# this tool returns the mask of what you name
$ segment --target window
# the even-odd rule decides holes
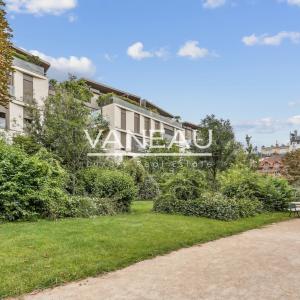
[[[164,125],[164,130],[166,135],[171,136],[173,137],[174,135],[174,128],[170,126],[166,125]]]
[[[132,152],[137,153],[142,152],[143,150],[143,149],[140,145],[133,136],[132,139]],[[136,137],[141,144],[143,143],[143,139],[140,137]]]
[[[33,77],[26,74],[23,74],[23,101],[30,104],[33,102]]]
[[[6,129],[6,114],[2,112],[0,112],[0,128],[2,129]]]
[[[185,138],[188,140],[192,140],[193,133],[191,129],[185,129]]]
[[[121,129],[126,130],[126,111],[125,109],[121,109]]]
[[[120,133],[121,135],[121,141],[122,147],[125,151],[126,147],[126,133],[122,132]]]
[[[150,136],[150,118],[146,118],[145,116],[144,121],[144,127],[146,136]]]
[[[159,121],[155,121],[155,130],[158,131],[160,130],[160,122]]]
[[[136,113],[134,113],[134,132],[136,133],[140,133],[140,115]]]

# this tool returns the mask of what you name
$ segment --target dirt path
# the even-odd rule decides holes
[[[93,300],[106,299],[153,300],[164,299],[168,300],[203,299],[273,299],[300,299],[300,219],[287,222],[276,224],[263,229],[253,230],[234,236],[171,253],[171,254],[142,262],[119,271],[96,278],[92,278],[24,297],[22,299],[32,300],[45,299],[82,300],[89,299]]]

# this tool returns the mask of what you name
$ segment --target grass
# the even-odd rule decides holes
[[[181,248],[231,235],[272,223],[287,220],[288,216],[284,213],[274,213],[264,214],[254,217],[231,222],[225,222],[201,218],[156,214],[151,212],[152,202],[136,202],[133,206],[133,210],[131,214],[108,217],[102,217],[91,219],[66,219],[55,222],[42,220],[35,223],[8,223],[0,225],[0,298],[24,294],[37,289],[41,289],[61,284],[67,282],[119,269],[139,261],[172,251]]]

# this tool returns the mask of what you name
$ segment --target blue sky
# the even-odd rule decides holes
[[[235,126],[237,137],[242,141],[247,132],[253,136],[253,141],[260,146],[272,144],[277,140],[281,143],[288,141],[290,130],[300,129],[300,0],[142,0],[7,0],[10,25],[14,31],[14,42],[19,46],[38,54],[52,64],[50,75],[62,79],[69,72],[94,79],[139,95],[156,103],[172,113],[197,124],[205,115],[213,113],[219,117],[230,119]]]

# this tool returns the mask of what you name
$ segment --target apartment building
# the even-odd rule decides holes
[[[149,101],[138,96],[106,85],[89,79],[84,79],[93,93],[93,97],[86,104],[94,114],[102,114],[104,118],[108,121],[110,126],[116,133],[122,145],[113,144],[110,148],[115,152],[120,152],[129,156],[145,149],[140,145],[145,142],[144,146],[150,144],[150,136],[154,131],[158,131],[162,132],[166,140],[171,141],[176,134],[176,140],[180,145],[185,146],[184,141],[191,143],[192,135],[192,131],[197,129],[197,126],[191,123],[182,123],[177,120],[174,115],[166,111]],[[13,47],[14,52],[14,56],[9,88],[11,99],[8,108],[0,107],[0,132],[4,133],[8,141],[15,135],[25,132],[27,124],[31,122],[28,112],[28,106],[34,102],[42,109],[44,101],[48,96],[54,93],[49,86],[49,81],[47,77],[47,72],[50,67],[49,63],[17,47]],[[112,95],[107,100],[99,105],[98,100],[99,96],[106,94]]]
[[[43,102],[48,95],[49,85],[48,79],[46,74],[50,66],[50,64],[17,47],[13,47],[14,52],[14,56],[12,68],[13,70],[10,76],[10,81],[9,90],[11,97],[11,101],[6,109],[0,106],[0,130],[5,136],[10,141],[14,135],[19,134],[26,131],[26,125],[31,121],[29,117],[27,107],[35,101],[38,106],[42,107]]]
[[[94,95],[89,104],[87,104],[93,111],[101,113],[105,119],[109,122],[110,128],[116,132],[118,138],[121,142],[121,147],[117,145],[112,145],[113,151],[124,153],[129,156],[135,153],[143,151],[143,148],[139,145],[145,140],[148,145],[150,141],[150,134],[155,131],[159,131],[163,132],[165,140],[171,141],[176,134],[175,140],[184,146],[185,137],[187,136],[191,139],[192,135],[191,131],[196,127],[187,122],[185,126],[180,122],[171,114],[151,102],[140,97],[88,79],[84,79],[90,87]],[[112,95],[104,101],[99,109],[97,101],[101,95],[110,94]]]

